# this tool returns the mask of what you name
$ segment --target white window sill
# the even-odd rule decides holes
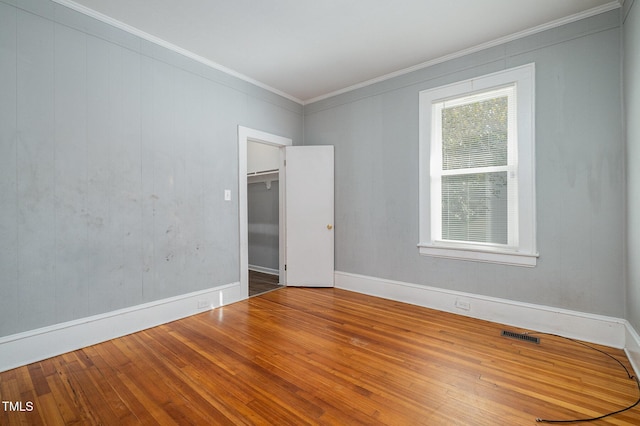
[[[504,250],[488,249],[472,247],[466,248],[456,247],[444,245],[437,245],[421,243],[417,246],[421,255],[444,258],[500,264],[527,267],[536,267],[538,255],[537,253],[531,254]]]

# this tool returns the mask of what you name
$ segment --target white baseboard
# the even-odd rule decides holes
[[[627,321],[623,319],[579,312],[491,297],[384,279],[336,271],[335,276],[335,287],[425,307],[503,324],[515,327],[560,335],[567,337],[618,348],[625,348],[628,330]],[[635,355],[640,355],[638,350]]]
[[[626,320],[478,295],[336,271],[335,276],[335,286],[339,288],[499,323],[521,328],[547,332],[618,348],[624,348],[635,371],[640,375],[640,336]],[[237,282],[204,290],[42,328],[0,338],[0,372],[149,328],[241,300],[240,283]],[[456,308],[456,303],[461,306],[469,309]]]
[[[254,265],[250,265],[249,264],[248,269],[252,271],[264,273],[272,275],[279,275],[279,270],[277,269]]]
[[[239,301],[244,298],[240,293],[240,282],[229,284],[114,311],[16,334],[0,338],[0,372],[52,357],[58,355],[169,322],[211,309]]]
[[[637,332],[631,325],[627,320],[626,324],[626,338],[625,351],[630,362],[632,366],[635,371],[636,376],[640,374],[640,336]]]

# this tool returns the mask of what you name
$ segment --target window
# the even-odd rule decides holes
[[[535,241],[535,194],[534,105],[534,64],[524,66],[438,88],[420,92],[420,237],[419,250],[424,255],[535,267],[537,256]]]

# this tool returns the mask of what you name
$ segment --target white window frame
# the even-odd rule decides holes
[[[420,92],[419,164],[420,168],[419,196],[420,200],[420,241],[418,245],[420,254],[430,256],[531,267],[536,266],[538,254],[536,248],[535,162],[535,64],[526,65]],[[511,101],[516,102],[517,117],[515,135],[510,133],[509,157],[507,169],[509,178],[509,209],[514,215],[509,222],[508,245],[490,244],[446,240],[442,240],[441,216],[442,144],[434,132],[439,132],[437,114],[441,112],[442,101],[464,99],[482,93],[512,87],[515,91],[509,95]]]

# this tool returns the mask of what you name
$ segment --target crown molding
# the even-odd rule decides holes
[[[506,36],[446,55],[400,70],[353,85],[310,99],[304,101],[303,105],[309,104],[358,89],[391,79],[400,76],[438,64],[486,49],[513,41],[570,23],[584,19],[616,9],[621,7],[624,0],[615,0],[606,4],[575,14]]]
[[[222,65],[173,44],[87,7],[70,0],[51,0],[56,3],[69,8],[170,50],[217,70],[259,87],[297,103],[301,105],[306,105],[381,82],[444,62],[519,39],[554,28],[616,9],[621,8],[626,0],[615,0],[600,6],[503,37],[446,55],[403,69],[306,100],[302,100],[282,91]]]
[[[229,68],[194,53],[148,33],[103,14],[87,7],[79,4],[71,0],[51,0],[54,2],[124,31],[165,48],[212,68],[276,94],[299,104],[304,105],[303,101],[291,95]]]

